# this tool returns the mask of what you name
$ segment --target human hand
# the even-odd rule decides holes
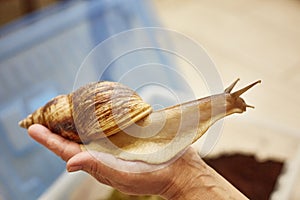
[[[127,161],[115,158],[114,156],[100,152],[94,152],[82,151],[79,144],[69,141],[40,125],[32,125],[28,130],[29,135],[38,142],[40,143],[67,162],[67,171],[72,172],[80,170],[86,171],[94,177],[100,182],[111,186],[125,193],[138,195],[141,194],[151,194],[160,195],[167,198],[172,195],[170,188],[176,177],[182,174],[182,169],[183,165],[180,164],[185,158],[189,160],[192,155],[198,157],[197,153],[190,148],[187,151],[183,157],[173,163],[166,163],[162,165],[153,165],[142,162]],[[119,167],[111,167],[104,163],[109,163]],[[137,173],[138,170],[146,172]],[[118,170],[121,167],[122,171]]]
[[[34,139],[63,159],[66,163],[67,171],[72,172],[82,170],[88,173],[94,177],[100,182],[111,186],[127,194],[141,195],[148,194],[159,195],[167,199],[187,199],[191,200],[202,199],[246,199],[246,197],[212,169],[201,159],[196,151],[190,147],[178,158],[162,165],[153,165],[142,162],[128,161],[118,159],[109,154],[98,152],[82,151],[79,144],[65,139],[40,125],[32,125],[28,130],[29,135]],[[106,165],[110,162],[110,166]]]

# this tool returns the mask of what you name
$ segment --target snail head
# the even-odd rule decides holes
[[[232,91],[235,86],[240,79],[235,80],[230,86],[225,89],[225,93],[228,98],[226,98],[228,102],[229,100],[230,102],[229,106],[230,105],[235,105],[234,108],[241,110],[238,112],[245,112],[247,107],[252,108],[254,108],[254,106],[248,105],[240,96],[254,86],[259,83],[261,83],[261,80],[259,80],[239,90],[232,93]]]

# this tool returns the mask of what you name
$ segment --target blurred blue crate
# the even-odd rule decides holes
[[[42,194],[63,171],[65,167],[64,162],[46,149],[30,139],[26,132],[17,126],[18,121],[57,94],[67,93],[72,90],[76,73],[85,56],[100,42],[112,35],[128,29],[147,26],[158,26],[157,22],[153,15],[149,1],[130,0],[126,1],[116,0],[91,0],[89,1],[69,1],[55,5],[48,9],[33,14],[0,29],[0,138],[0,165],[0,199],[17,199],[28,200],[35,199]],[[88,76],[97,78],[98,68],[89,70]],[[104,78],[111,79],[111,74],[107,73]]]

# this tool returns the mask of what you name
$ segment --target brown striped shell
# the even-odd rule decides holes
[[[38,109],[23,120],[19,122],[19,125],[24,128],[29,128],[30,125],[35,124],[41,124],[47,127],[53,132],[73,141],[80,143],[81,142],[86,142],[108,136],[114,134],[147,116],[152,112],[152,107],[143,101],[140,96],[128,87],[116,82],[111,82],[105,81],[103,82],[90,83],[67,95],[60,95],[51,100],[44,106]]]

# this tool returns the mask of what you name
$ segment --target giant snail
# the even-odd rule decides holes
[[[55,133],[74,142],[81,143],[83,148],[88,148],[113,154],[117,157],[127,160],[137,160],[152,163],[162,163],[171,159],[185,148],[196,141],[218,120],[234,113],[242,113],[249,107],[240,96],[249,89],[261,81],[257,81],[235,92],[231,92],[239,79],[238,79],[221,93],[165,108],[157,111],[153,111],[151,106],[142,100],[140,96],[128,87],[116,82],[103,81],[88,84],[67,95],[59,95],[18,123],[21,127],[26,128],[33,124],[40,124],[45,126]],[[163,152],[158,154],[155,152]]]

